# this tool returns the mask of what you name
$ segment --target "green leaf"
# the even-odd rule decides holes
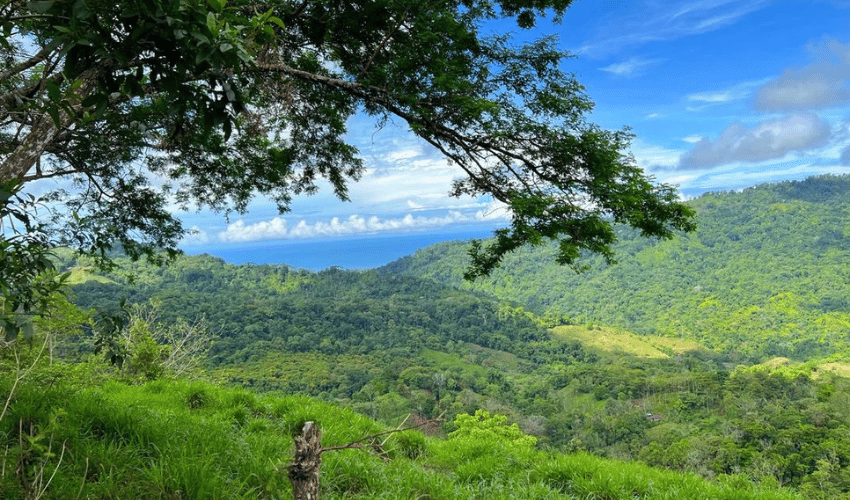
[[[53,120],[54,124],[57,128],[61,128],[61,122],[60,118],[59,109],[54,106],[50,106],[46,110]]]
[[[228,101],[233,103],[236,99],[236,95],[234,90],[230,82],[225,81],[223,84],[223,88]]]
[[[211,8],[217,13],[221,13],[224,8],[226,4],[226,0],[208,0],[208,3]]]
[[[195,64],[200,64],[201,62],[209,60],[212,55],[215,51],[214,47],[210,46],[200,51],[196,54]]]
[[[275,16],[268,17],[268,21],[276,25],[282,29],[284,29],[285,25],[283,21],[279,18]]]
[[[14,340],[18,337],[19,333],[19,327],[15,324],[9,321],[5,321],[2,323],[0,323],[0,327],[5,333],[4,338],[6,342],[10,342]]]
[[[83,80],[78,78],[73,81],[69,87],[69,91],[72,92],[76,91],[76,90],[82,86]]]
[[[224,134],[225,141],[227,141],[230,137],[232,133],[232,125],[230,120],[226,119],[223,123],[222,125]]]
[[[55,2],[53,1],[32,1],[28,3],[28,8],[38,14],[45,14],[49,11],[51,7]]]
[[[214,13],[210,12],[207,16],[206,23],[207,28],[213,36],[217,36],[218,32],[217,26],[216,17]]]
[[[56,83],[52,81],[48,81],[46,85],[47,90],[49,98],[55,102],[61,101],[62,93],[59,87]]]
[[[85,98],[82,102],[82,106],[87,108],[97,106],[99,102],[105,99],[105,96],[99,93],[95,93]]]
[[[201,33],[194,32],[190,34],[193,35],[191,36],[200,42],[200,43],[205,45],[211,43],[210,38]],[[197,56],[196,59],[197,61]]]

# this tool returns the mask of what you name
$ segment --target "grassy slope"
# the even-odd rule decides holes
[[[43,471],[42,484],[55,473],[42,498],[53,499],[98,498],[175,499],[255,499],[290,498],[291,492],[284,470],[291,457],[291,435],[307,420],[316,420],[322,429],[324,446],[342,445],[384,430],[380,425],[350,411],[298,395],[261,395],[194,382],[162,380],[132,387],[111,381],[97,382],[86,367],[55,367],[32,375],[16,391],[10,410],[0,422],[0,437],[6,450],[0,481],[0,498],[23,498],[25,491],[16,469],[25,471],[26,483]],[[649,499],[691,499],[782,500],[800,498],[789,491],[760,488],[737,476],[712,483],[694,475],[657,470],[635,463],[623,463],[582,455],[564,455],[516,449],[500,441],[425,438],[419,431],[409,431],[386,440],[381,458],[374,450],[356,449],[328,452],[323,455],[322,498],[453,499],[539,499],[570,498],[620,500]],[[11,387],[8,374],[0,378],[4,394]]]
[[[620,328],[601,326],[586,326],[565,325],[552,328],[552,334],[554,338],[580,341],[584,346],[610,353],[617,353],[644,358],[664,358],[690,351],[705,349],[702,345],[696,342],[682,339],[659,337],[640,336]]]

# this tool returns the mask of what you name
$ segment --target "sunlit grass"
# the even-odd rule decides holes
[[[0,489],[4,497],[24,494],[12,467],[26,453],[43,455],[46,470],[57,473],[44,499],[102,498],[181,499],[281,499],[293,497],[285,469],[292,457],[292,438],[308,420],[319,422],[325,446],[340,446],[387,429],[352,411],[299,395],[264,395],[197,382],[159,380],[138,387],[111,382],[83,387],[46,388],[35,383],[21,387],[7,417],[0,424],[0,435],[7,450]],[[761,489],[741,476],[709,482],[695,475],[655,469],[636,463],[606,460],[585,454],[561,455],[524,447],[514,448],[511,443],[427,438],[417,431],[378,440],[383,445],[324,452],[322,471],[322,499],[476,499],[546,499],[565,498],[609,500],[661,499],[718,499],[787,500],[799,498],[787,490]],[[19,449],[17,437],[22,421],[31,426],[33,435],[43,436],[52,448]],[[58,452],[64,447],[63,461],[58,464]]]
[[[696,350],[705,350],[704,346],[694,341],[681,338],[654,336],[641,336],[620,328],[601,325],[562,325],[549,330],[556,339],[579,341],[585,347],[611,353],[615,353],[647,358],[664,358]]]

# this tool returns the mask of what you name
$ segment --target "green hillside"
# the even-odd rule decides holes
[[[114,312],[122,296],[154,313],[126,328],[116,344],[130,360],[115,376],[132,384],[169,373],[156,361],[173,343],[153,344],[139,332],[167,330],[202,319],[215,335],[208,358],[193,375],[224,386],[238,386],[260,392],[311,395],[394,427],[408,414],[450,420],[482,409],[503,416],[536,439],[538,451],[581,453],[716,478],[737,476],[765,485],[786,485],[803,491],[811,498],[847,498],[850,491],[850,381],[842,376],[838,357],[828,365],[787,361],[753,366],[737,353],[716,352],[684,338],[641,335],[594,321],[567,326],[557,313],[539,317],[514,304],[477,291],[463,290],[422,278],[372,271],[355,272],[336,269],[315,273],[278,266],[234,266],[208,256],[180,258],[169,267],[160,268],[119,259],[120,266],[102,282],[90,280],[72,287],[78,304]],[[68,337],[55,349],[67,359],[91,359],[90,351],[101,336],[102,318],[87,334]],[[60,265],[85,267],[87,262],[70,259]],[[152,370],[133,370],[146,363]]]
[[[810,498],[848,498],[850,491],[850,389],[842,329],[847,319],[843,238],[822,221],[835,221],[846,205],[847,178],[822,178],[757,188],[740,193],[710,194],[693,201],[703,226],[694,236],[650,243],[623,230],[617,267],[590,260],[590,269],[579,275],[551,264],[551,248],[527,249],[513,256],[493,278],[471,286],[460,281],[466,248],[464,244],[439,244],[379,270],[353,272],[334,268],[316,273],[279,266],[233,266],[210,256],[184,257],[162,268],[117,257],[118,269],[95,274],[86,260],[61,253],[59,268],[73,271],[76,304],[127,319],[117,308],[122,297],[148,312],[138,331],[163,331],[200,322],[213,334],[213,343],[194,376],[222,386],[235,386],[263,393],[309,395],[392,427],[409,415],[447,420],[485,410],[505,417],[536,440],[540,453],[581,453],[715,479],[792,487]],[[172,344],[147,341],[126,329],[114,345],[102,342],[103,315],[86,333],[58,338],[50,351],[67,360],[90,360],[96,342],[122,350],[129,362],[113,376],[133,384],[168,373],[156,360]],[[153,370],[132,370],[146,363]]]
[[[621,229],[616,250],[619,263],[608,267],[600,259],[586,258],[589,269],[579,274],[553,263],[554,247],[526,248],[511,255],[491,277],[469,285],[462,280],[467,248],[464,243],[447,243],[429,247],[385,267],[384,272],[422,277],[516,301],[536,313],[567,318],[570,322],[614,325],[637,333],[692,339],[712,349],[759,359],[781,356],[802,360],[850,353],[850,213],[850,177],[823,176],[800,181],[759,186],[739,192],[706,194],[688,203],[698,211],[698,232],[661,242],[638,238],[633,232]]]
[[[418,429],[390,435],[387,427],[339,407],[297,395],[261,395],[197,382],[160,380],[137,386],[115,382],[95,364],[71,366],[38,364],[15,384],[15,364],[7,358],[0,359],[0,391],[11,396],[0,414],[0,443],[5,451],[0,459],[0,499],[40,498],[57,500],[130,498],[144,500],[187,499],[285,499],[293,497],[286,470],[293,457],[291,436],[299,433],[304,421],[315,421],[321,429],[325,448],[362,441],[362,447],[322,453],[321,499],[427,499],[438,500],[575,498],[605,500],[701,500],[705,499],[790,500],[804,497],[773,486],[752,484],[740,475],[708,481],[693,474],[664,471],[639,464],[600,459],[586,454],[564,455],[534,449],[534,440],[503,420],[481,413],[454,421],[446,438],[427,437]]]

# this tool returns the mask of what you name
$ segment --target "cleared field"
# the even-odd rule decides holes
[[[654,358],[664,358],[692,350],[705,348],[696,342],[676,338],[641,336],[622,329],[604,326],[585,326],[569,325],[556,327],[550,330],[554,338],[574,340],[581,342],[584,346],[608,352],[623,353],[641,357]]]

